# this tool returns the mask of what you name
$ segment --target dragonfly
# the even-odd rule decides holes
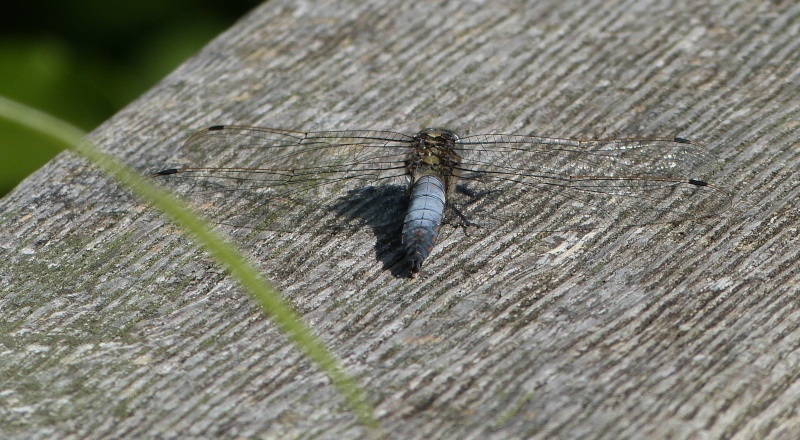
[[[370,217],[392,216],[381,220],[402,224],[400,239],[404,262],[415,277],[441,237],[443,224],[490,229],[512,224],[548,230],[585,229],[618,225],[641,225],[692,220],[717,215],[729,206],[732,195],[723,187],[709,180],[720,164],[705,148],[684,138],[579,140],[522,135],[482,134],[460,137],[452,130],[428,127],[413,135],[379,130],[299,131],[250,126],[216,125],[190,135],[180,150],[188,164],[155,172],[160,178],[176,180],[201,203],[237,225],[256,222],[268,230],[293,231],[304,225],[330,225],[343,228],[382,224]],[[394,208],[399,204],[407,208],[404,216]]]

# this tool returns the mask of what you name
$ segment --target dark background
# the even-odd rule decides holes
[[[88,0],[80,1],[54,0],[14,1],[5,2],[0,19],[0,94],[61,118],[87,131],[91,130],[149,88],[260,2],[256,0],[231,0],[223,2],[206,0]],[[45,163],[60,150],[59,146],[45,138],[0,119],[0,196],[6,194],[22,179]]]

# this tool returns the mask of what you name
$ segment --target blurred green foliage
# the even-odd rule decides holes
[[[205,0],[119,0],[113,1],[91,0],[79,1],[57,0],[14,0],[5,3],[0,19],[0,94],[27,104],[70,122],[88,132],[149,88],[260,2],[256,0],[231,0],[224,2]],[[4,195],[22,179],[52,158],[61,149],[52,142],[4,121],[0,121],[0,196]]]

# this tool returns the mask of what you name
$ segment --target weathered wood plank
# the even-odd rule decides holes
[[[395,438],[575,438],[792,438],[800,429],[800,394],[797,214],[799,117],[800,7],[792,2],[545,1],[533,2],[341,2],[267,2],[92,134],[94,141],[146,173],[179,160],[178,144],[193,131],[214,123],[252,123],[291,129],[374,128],[413,133],[424,126],[446,126],[462,133],[504,132],[577,137],[680,136],[702,141],[725,162],[715,178],[735,192],[736,206],[718,217],[700,222],[527,235],[511,226],[484,239],[451,232],[414,281],[397,277],[383,266],[396,255],[370,231],[336,235],[311,232],[269,241],[266,235],[235,232],[253,256],[368,391],[384,429]],[[364,434],[326,378],[301,357],[220,270],[170,224],[80,160],[65,154],[50,163],[0,202],[0,309],[3,315],[0,360],[0,431],[3,437],[247,437],[356,438]]]

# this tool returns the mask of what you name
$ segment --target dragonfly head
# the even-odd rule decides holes
[[[417,133],[414,137],[418,140],[426,143],[439,145],[443,146],[449,144],[453,144],[459,140],[459,138],[456,133],[450,130],[441,128],[425,128]]]

